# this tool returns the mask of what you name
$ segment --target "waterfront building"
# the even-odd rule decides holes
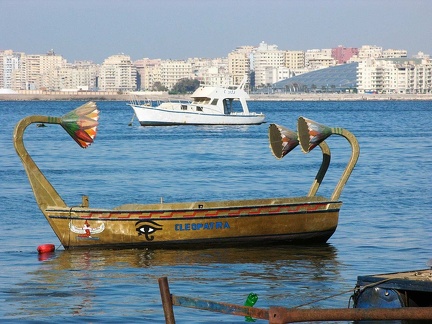
[[[336,65],[336,61],[332,56],[332,50],[330,49],[310,49],[312,50],[307,50],[305,54],[305,65],[310,71],[318,69]]]
[[[373,59],[374,58],[369,58],[359,62],[357,73],[357,88],[359,93],[368,93],[381,92],[384,86],[384,75],[385,65],[386,61]]]
[[[279,50],[276,45],[269,45],[262,41],[257,48],[253,52],[253,67],[255,75],[255,81],[254,83],[256,87],[260,87],[268,85],[266,78],[266,69],[271,68],[283,67],[285,64],[285,51]]]
[[[383,51],[382,47],[380,47],[373,45],[363,45],[363,46],[359,48],[359,52],[357,56],[357,61],[359,61],[366,60],[370,58],[374,58],[377,59],[382,57],[382,53]],[[355,56],[352,58],[355,59]]]
[[[266,75],[265,84],[273,84],[280,81],[293,77],[295,75],[293,71],[293,70],[290,69],[286,67],[282,66],[283,67],[275,67],[277,68],[270,67],[266,69]]]
[[[134,65],[137,71],[137,89],[143,91],[160,90],[155,88],[157,83],[161,84],[161,79],[160,68],[162,60],[160,59],[155,59],[143,58],[143,59],[135,61]]]
[[[273,85],[287,80],[283,90],[297,91],[301,89],[308,91],[352,91],[358,84],[359,92],[400,93],[429,93],[431,89],[431,63],[430,56],[422,52],[408,59],[406,50],[390,49],[384,50],[379,46],[364,45],[359,49],[340,46],[332,49],[319,49],[303,51],[279,50],[277,46],[262,42],[257,46],[242,46],[229,53],[227,58],[190,58],[186,60],[166,60],[146,58],[132,62],[129,56],[122,54],[109,57],[100,65],[85,61],[81,62],[69,63],[60,55],[55,54],[53,50],[41,55],[20,53],[9,50],[0,51],[0,87],[16,91],[31,90],[45,91],[86,90],[98,89],[108,91],[161,90],[165,88],[170,89],[182,78],[193,78],[210,85],[235,85],[240,83],[245,75],[249,76],[248,84],[251,90],[262,88],[269,89]],[[352,62],[359,62],[359,67],[356,72],[357,81],[351,82]],[[349,65],[345,69],[338,65]],[[339,78],[334,75],[341,72]]]
[[[228,73],[227,68],[226,66],[212,66],[202,70],[201,76],[199,80],[201,81],[201,84],[209,86],[227,86],[232,85],[232,79]]]
[[[99,66],[90,61],[77,61],[72,64],[67,64],[65,67],[58,69],[58,76],[59,84],[58,88],[63,91],[85,91],[92,90],[94,91],[97,87],[97,81],[99,73]]]
[[[289,69],[294,70],[304,69],[306,65],[305,64],[305,53],[306,52],[302,51],[287,50],[286,52],[285,50],[285,61],[284,66]]]
[[[137,74],[135,66],[132,63],[130,56],[121,54],[111,56],[104,60],[104,61],[100,68],[99,77],[99,89],[105,91],[132,91],[136,90],[136,86],[137,82],[136,77]]]
[[[175,84],[181,79],[186,78],[186,79],[194,77],[192,69],[192,64],[184,60],[164,60],[161,62],[160,69],[161,81],[162,85],[163,85],[169,89],[172,89]]]
[[[290,93],[301,92],[311,92],[313,93],[318,92],[322,93],[349,92],[355,92],[357,85],[357,69],[358,63],[354,62],[355,63],[337,65],[322,69],[320,69],[292,77],[278,82],[273,85],[273,90],[276,92]]]
[[[15,90],[25,89],[26,76],[25,69],[25,54],[20,52],[15,52],[12,50],[6,50],[4,51],[0,51],[0,88]]]
[[[42,90],[55,91],[60,90],[60,87],[58,77],[58,70],[66,66],[67,62],[61,55],[57,55],[52,49],[45,54],[33,54],[25,56],[26,62],[26,74],[27,78],[26,85],[26,90]]]
[[[407,56],[407,52],[408,51],[404,50],[387,49],[382,51],[382,58],[406,58]]]
[[[250,81],[251,59],[251,55],[255,47],[251,46],[242,46],[237,48],[233,51],[228,54],[228,72],[232,79],[232,83],[236,85],[240,84],[243,79],[245,75],[248,76],[248,81]]]
[[[216,58],[214,59],[194,59],[192,62],[191,60],[194,78],[199,80],[203,84],[211,86],[229,85],[232,84],[232,79],[228,71],[228,58]]]
[[[359,93],[386,93],[390,94],[395,93],[403,94],[422,93],[432,93],[432,60],[428,58],[420,59],[397,58],[385,59],[375,59],[371,58],[360,62],[358,66],[357,75],[357,87]]]

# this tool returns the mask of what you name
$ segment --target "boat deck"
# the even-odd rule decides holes
[[[418,291],[432,292],[432,269],[425,269],[423,270],[418,270],[412,271],[383,274],[360,276],[358,278],[357,284],[360,286],[365,286],[376,283],[379,283],[379,287],[383,288],[403,290]]]
[[[355,294],[353,295],[354,299],[355,307],[362,308],[375,308],[380,307],[387,308],[410,307],[432,307],[432,269],[424,269],[405,272],[371,275],[358,277]]]

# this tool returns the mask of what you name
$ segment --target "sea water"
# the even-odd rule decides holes
[[[173,294],[243,305],[250,292],[260,297],[254,307],[347,308],[358,276],[382,273],[424,269],[432,254],[431,238],[432,184],[432,101],[371,101],[355,102],[249,102],[250,111],[266,113],[267,124],[251,126],[193,126],[141,127],[135,119],[129,127],[133,114],[125,102],[97,102],[101,112],[99,131],[95,143],[85,150],[81,149],[59,125],[28,126],[24,137],[26,146],[32,157],[68,205],[81,205],[81,195],[88,195],[91,207],[109,208],[126,203],[147,203],[257,198],[304,196],[308,192],[322,159],[319,148],[305,155],[298,147],[279,161],[270,152],[267,134],[270,122],[295,130],[297,118],[303,116],[332,127],[342,127],[356,135],[360,146],[360,158],[340,198],[343,202],[337,230],[327,244],[292,246],[180,250],[150,250],[146,249],[65,251],[38,208],[24,170],[12,144],[13,127],[22,118],[29,115],[61,116],[84,103],[77,101],[0,102],[1,125],[0,144],[0,319],[4,322],[127,322],[164,323],[164,318],[157,278],[167,277]],[[349,143],[342,137],[335,135],[327,139],[332,155],[331,165],[317,194],[330,197],[351,154]],[[177,323],[243,323],[245,317],[174,307]],[[56,252],[42,259],[36,252],[37,245],[51,242],[57,246]]]

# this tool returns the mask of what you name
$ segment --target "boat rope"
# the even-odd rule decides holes
[[[361,290],[359,286],[355,286],[353,295],[350,296],[348,303],[348,308],[350,308],[350,303],[351,299],[358,295],[360,291],[364,290],[364,289],[372,287],[388,281],[392,278],[388,278],[378,282],[372,283],[363,287]],[[292,307],[295,308],[299,308],[325,300],[342,295],[353,291],[350,288],[349,290],[343,291],[339,293],[332,295],[306,303]]]
[[[361,288],[360,286],[356,285],[354,289],[353,295],[349,298],[348,306],[350,306],[350,304],[351,300],[355,300],[359,296],[361,292],[368,288],[374,287],[388,281],[392,280],[392,278],[389,278],[376,282],[366,285]]]
[[[342,295],[347,293],[352,292],[352,288],[346,291],[341,292],[337,294],[332,295],[319,299],[306,303],[292,307],[293,308],[298,308],[302,307],[315,303],[325,300]]]

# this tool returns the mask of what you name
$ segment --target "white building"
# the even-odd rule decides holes
[[[382,59],[375,59],[371,58],[360,62],[357,69],[357,87],[359,93],[432,93],[432,60],[427,58],[423,59],[410,59],[404,58]]]
[[[262,41],[253,53],[253,66],[255,74],[255,86],[260,87],[267,85],[268,83],[266,79],[266,76],[268,68],[274,68],[283,67],[285,64],[285,51],[279,50],[276,45],[269,45]]]
[[[59,86],[60,90],[73,90],[78,91],[95,90],[97,87],[97,78],[99,74],[99,66],[89,61],[79,61],[72,64],[68,64],[64,67],[58,70]]]
[[[5,51],[0,51],[0,89],[2,88],[16,90],[25,89],[26,76],[26,72],[25,67],[26,66],[25,55],[26,54],[18,52],[14,52],[11,50],[7,50]]]
[[[382,58],[402,58],[407,57],[407,50],[406,50],[387,49],[382,51]]]
[[[161,79],[161,83],[169,89],[172,89],[175,84],[180,80],[185,78],[187,79],[194,78],[194,76],[191,63],[183,60],[165,60],[161,62],[160,71]]]
[[[336,61],[332,56],[332,49],[314,49],[310,50],[305,51],[305,66],[310,70],[314,70],[336,65]]]
[[[99,89],[106,91],[132,91],[136,90],[136,74],[137,74],[135,66],[132,64],[130,56],[121,54],[111,56],[104,60],[104,61],[100,68],[99,77]]]

